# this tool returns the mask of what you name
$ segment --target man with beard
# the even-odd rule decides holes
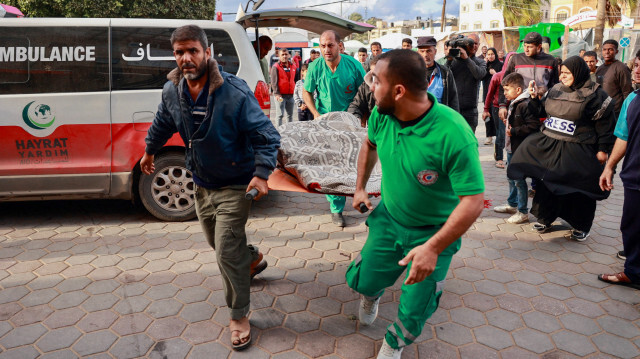
[[[346,111],[351,103],[364,79],[365,72],[358,60],[348,55],[341,56],[340,52],[343,47],[340,35],[335,31],[327,30],[320,36],[320,46],[324,60],[315,61],[310,65],[305,79],[303,96],[304,102],[315,118],[327,113],[335,111]],[[327,195],[332,216],[332,222],[339,227],[345,227],[346,223],[342,214],[346,203],[345,196]],[[317,99],[315,102],[313,94],[317,90]]]
[[[265,78],[265,83],[270,84],[269,64],[266,56],[271,49],[272,49],[273,45],[271,38],[265,35],[259,36],[258,43],[253,42],[254,48],[259,46],[259,58],[261,69]]]
[[[454,77],[448,67],[436,63],[435,58],[437,51],[437,42],[433,36],[426,36],[417,38],[417,44],[418,52],[422,57],[425,62],[427,67],[428,91],[435,96],[439,103],[446,105],[459,112],[458,95]]]
[[[410,50],[393,50],[381,56],[373,73],[366,75],[378,104],[369,118],[368,137],[364,141],[358,157],[356,188],[352,205],[357,209],[364,203],[369,209],[373,209],[365,188],[372,170],[379,158],[382,168],[382,199],[367,219],[369,235],[360,255],[350,264],[346,274],[347,285],[363,295],[359,311],[359,319],[362,325],[371,325],[376,318],[380,299],[386,288],[392,286],[403,272],[408,271],[403,284],[397,318],[387,329],[384,342],[378,354],[377,359],[400,359],[403,348],[419,338],[426,321],[437,309],[452,256],[461,248],[461,237],[474,222],[483,209],[484,180],[479,159],[477,140],[463,117],[449,107],[439,104],[433,95],[427,92],[428,83],[425,64],[420,55]]]
[[[615,100],[615,110],[616,116],[619,115],[622,105],[625,99],[632,91],[631,73],[628,67],[623,63],[615,58],[618,52],[618,41],[610,39],[604,42],[602,48],[602,56],[604,63],[596,69],[596,79],[598,84],[600,84],[608,95]]]
[[[465,119],[474,132],[478,123],[478,108],[479,86],[487,71],[485,61],[475,56],[479,40],[479,38],[476,34],[472,34],[468,37],[474,41],[474,45],[464,48],[459,48],[460,56],[455,58],[450,55],[447,59],[447,65],[450,69],[455,79],[458,96],[458,101],[460,109],[460,113]]]
[[[365,72],[369,72],[370,68],[369,67],[369,63],[371,59],[381,54],[382,54],[382,47],[380,43],[376,41],[371,43],[370,48],[371,50],[371,54],[367,60],[366,65],[364,68]]]
[[[277,150],[280,144],[280,136],[260,107],[253,93],[244,81],[231,74],[223,72],[211,55],[205,32],[195,25],[186,25],[175,30],[170,39],[178,67],[168,74],[168,82],[164,85],[161,102],[145,141],[147,146],[140,163],[141,171],[148,176],[154,171],[154,156],[175,133],[179,133],[185,144],[186,166],[192,173],[196,185],[195,198],[196,211],[207,241],[214,249],[223,282],[226,302],[230,310],[231,347],[236,350],[245,349],[251,342],[250,324],[248,317],[250,306],[250,282],[253,277],[265,269],[267,265],[257,247],[247,244],[245,229],[251,202],[245,199],[245,194],[252,189],[258,189],[256,200],[268,193],[267,178],[276,165]]]

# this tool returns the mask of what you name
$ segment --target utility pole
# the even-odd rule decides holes
[[[441,32],[444,32],[444,30],[446,22],[445,14],[446,6],[446,0],[443,0],[442,12],[441,23]]]

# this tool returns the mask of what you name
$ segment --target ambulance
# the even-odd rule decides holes
[[[236,22],[197,20],[38,18],[0,19],[0,167],[0,201],[107,198],[140,201],[153,216],[166,221],[184,221],[195,217],[194,194],[195,187],[191,173],[184,166],[184,143],[176,133],[156,156],[155,173],[149,176],[141,174],[139,164],[145,148],[144,139],[157,110],[166,76],[176,65],[169,39],[174,29],[187,24],[199,25],[206,33],[215,59],[223,70],[241,77],[252,89],[265,114],[269,114],[271,98],[246,28],[271,27],[296,27],[319,33],[330,28],[344,35],[371,30],[371,25],[356,23],[319,10],[299,9],[276,9],[241,14]]]

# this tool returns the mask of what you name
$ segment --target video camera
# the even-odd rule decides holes
[[[458,35],[456,38],[449,40],[445,43],[449,48],[449,52],[448,56],[455,57],[460,57],[460,48],[465,49],[467,54],[471,55],[473,51],[473,47],[475,43],[473,39],[466,37],[463,35]]]

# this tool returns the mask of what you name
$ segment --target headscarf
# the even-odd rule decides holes
[[[564,66],[570,71],[574,78],[574,82],[570,87],[575,90],[581,88],[590,78],[590,72],[588,67],[583,59],[578,56],[572,56],[562,62],[562,66]]]

